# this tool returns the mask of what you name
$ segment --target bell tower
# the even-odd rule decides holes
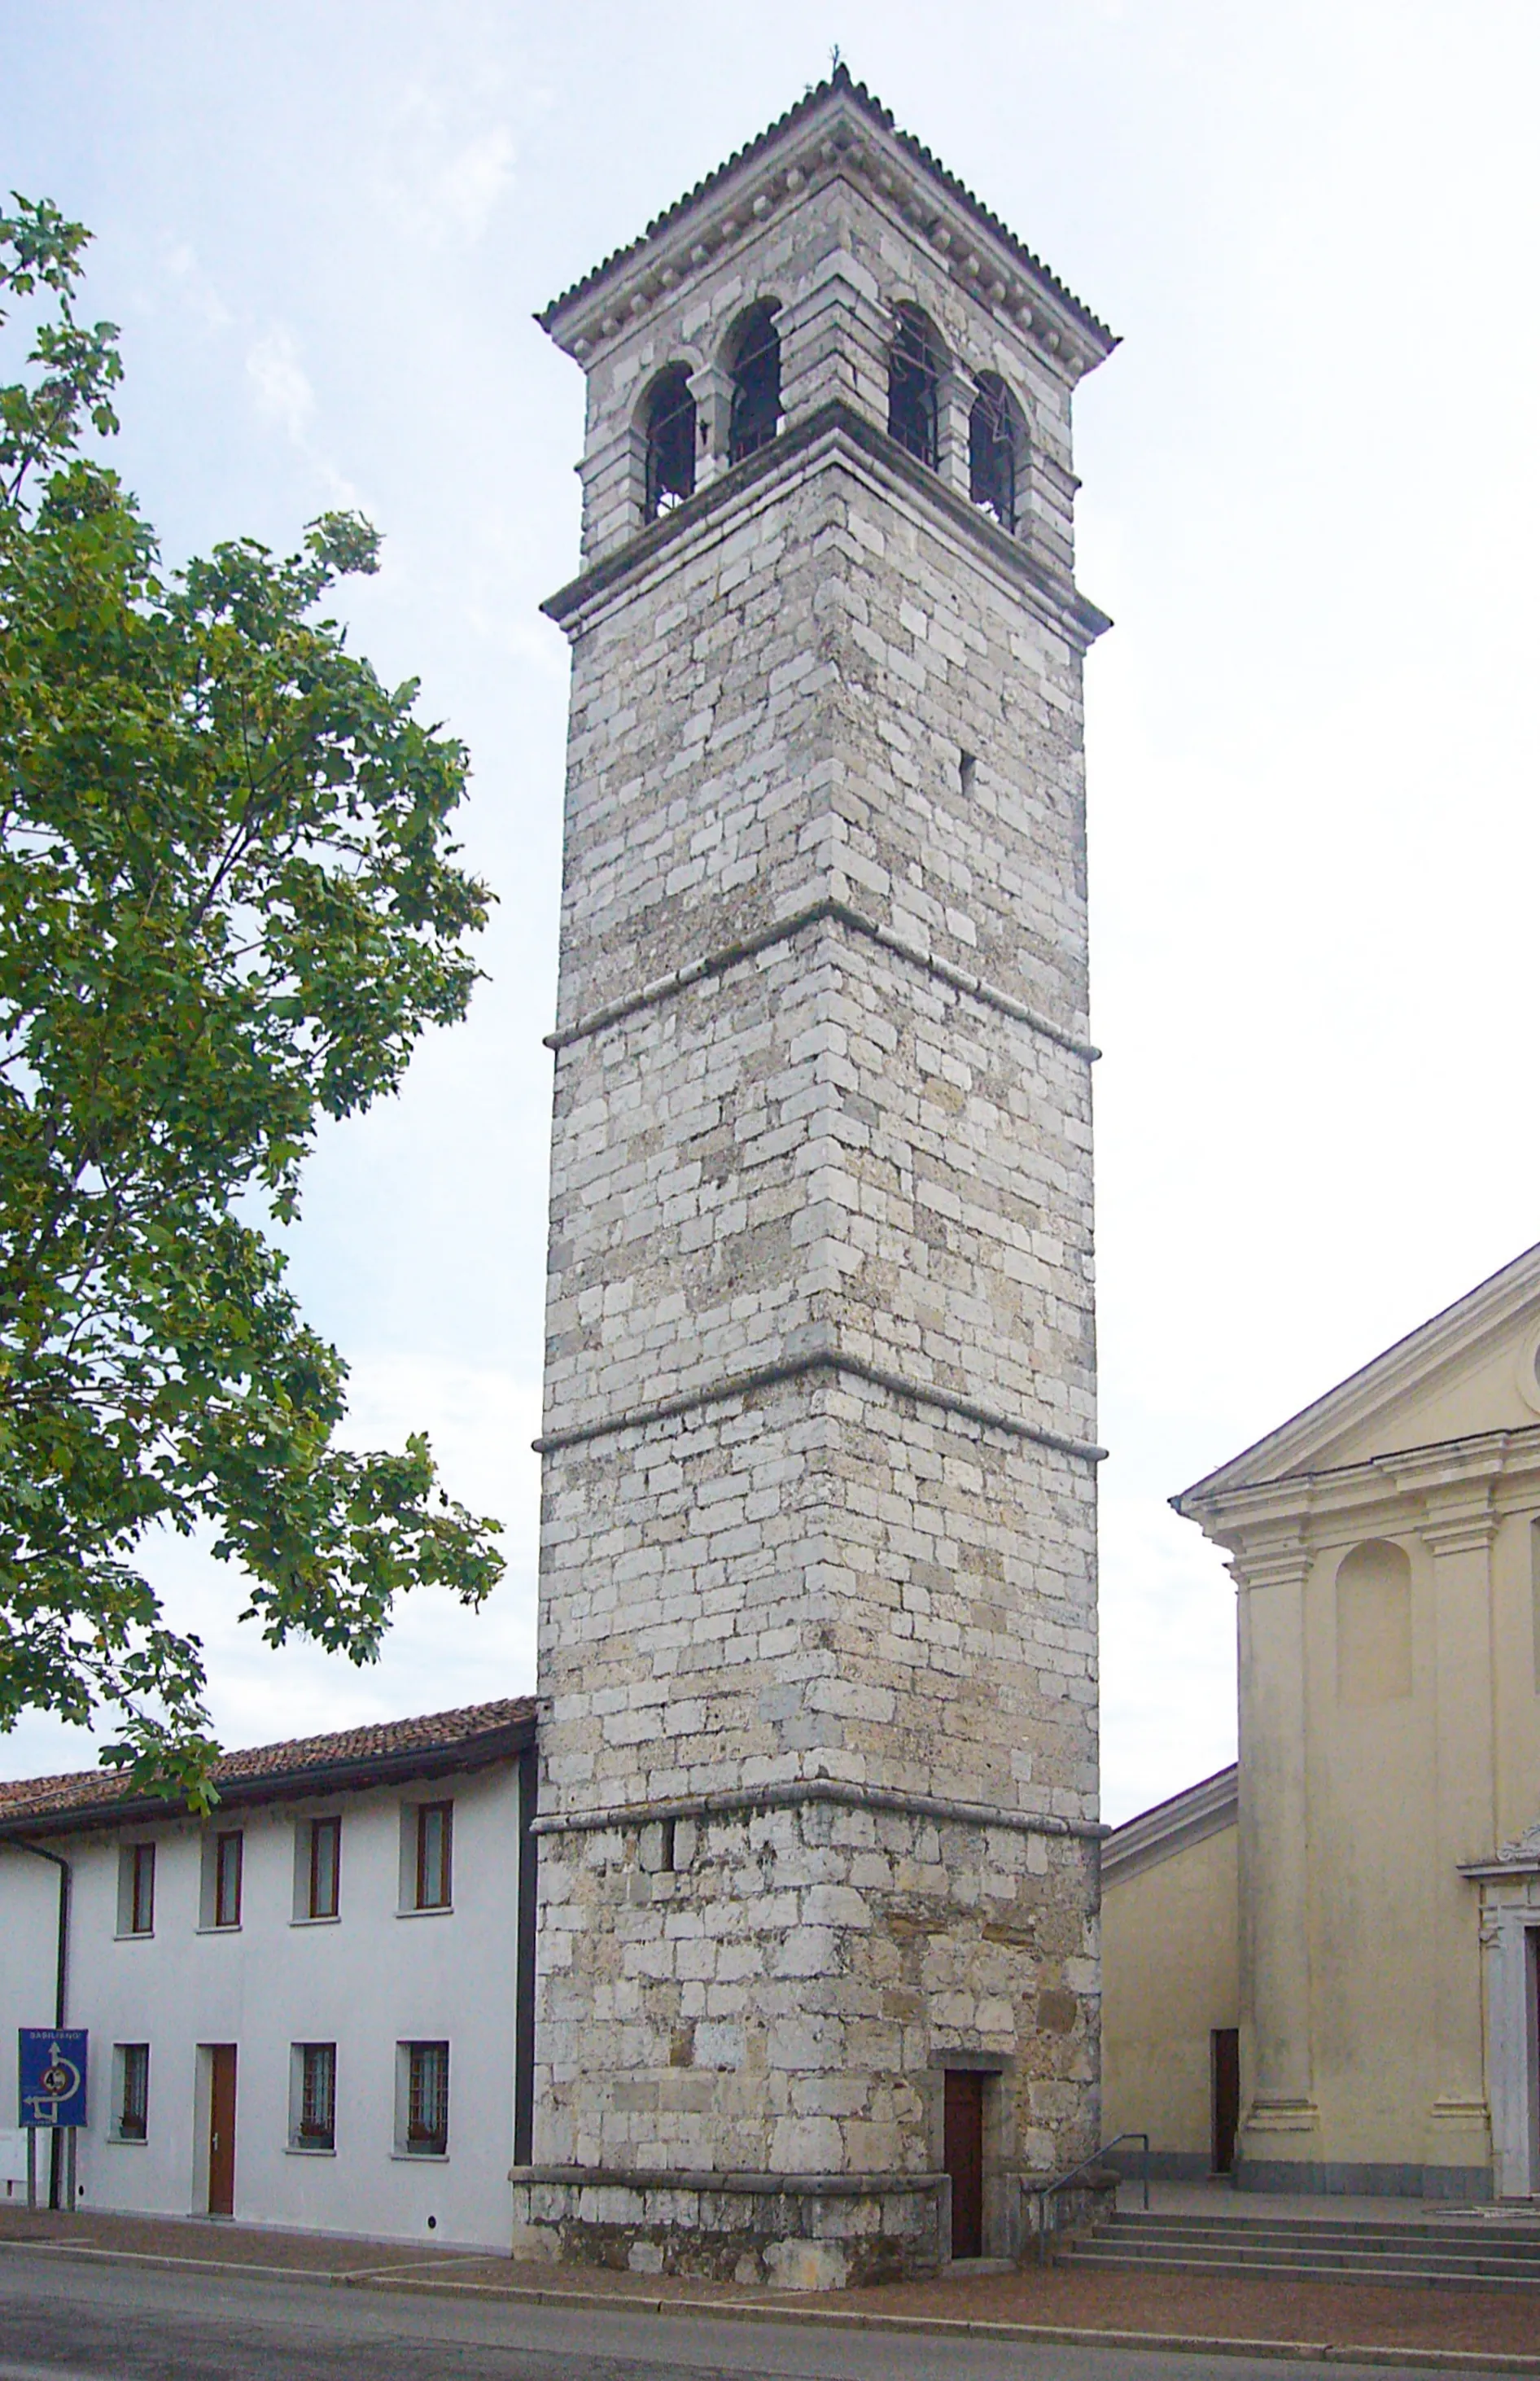
[[[810,2288],[929,2270],[952,2254],[1009,2252],[1021,2226],[1021,2183],[1094,2148],[1097,2118],[1095,1462],[1082,659],[1105,621],[1072,582],[1070,392],[1111,335],[843,68],[540,317],[588,381],[581,573],[545,605],[573,651],[551,1198],[540,1640],[543,1760],[533,2161],[513,2174],[520,2250]]]

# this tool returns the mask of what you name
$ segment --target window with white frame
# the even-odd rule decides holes
[[[401,1813],[399,1910],[407,1913],[449,1911],[453,1899],[453,1801],[442,1801],[403,1803]]]
[[[142,2043],[121,2043],[114,2045],[110,2136],[116,2141],[141,2143],[148,2138],[149,2045]]]
[[[122,1844],[119,1849],[117,1914],[116,1933],[120,1936],[150,1936],[154,1929],[155,1848],[153,1840]]]
[[[332,2153],[336,2146],[336,2047],[334,2043],[303,2043],[291,2045],[290,2147],[300,2150]]]
[[[240,1829],[225,1828],[206,1832],[202,1839],[199,1926],[203,1930],[234,1931],[241,1925],[243,1876],[243,1835]]]
[[[337,1919],[340,1908],[340,1857],[342,1825],[341,1816],[334,1813],[304,1818],[296,1825],[293,1920],[298,1923]]]
[[[397,2044],[397,2150],[409,2155],[440,2156],[447,2155],[449,2044],[445,2041],[415,2041]]]

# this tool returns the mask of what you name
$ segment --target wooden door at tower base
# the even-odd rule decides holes
[[[976,2258],[983,2254],[984,2101],[986,2076],[973,2070],[947,2070],[945,2075],[944,2167],[951,2181],[951,2257]]]
[[[237,2048],[233,2044],[210,2045],[210,2109],[208,2214],[214,2216],[233,2216],[234,2202]]]

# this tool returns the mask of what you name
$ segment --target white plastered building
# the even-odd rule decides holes
[[[205,1822],[123,1789],[101,1771],[0,1788],[0,2117],[17,2112],[17,2028],[56,2022],[61,1861],[67,1863],[66,2023],[90,2031],[89,2122],[78,2144],[78,2204],[83,2208],[204,2216],[347,2234],[507,2247],[510,2163],[526,2149],[532,2074],[526,2021],[532,2007],[534,1705],[509,1700],[226,1756],[217,1774],[220,1801]],[[25,2180],[25,2137],[0,2131],[0,2169],[13,2201]]]

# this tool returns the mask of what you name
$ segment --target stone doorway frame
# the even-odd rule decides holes
[[[1492,2131],[1494,2198],[1507,2199],[1540,2197],[1540,1864],[1503,1862],[1485,1865],[1477,1874],[1482,1894],[1480,1938],[1484,1969],[1486,2020],[1486,2083]]]

